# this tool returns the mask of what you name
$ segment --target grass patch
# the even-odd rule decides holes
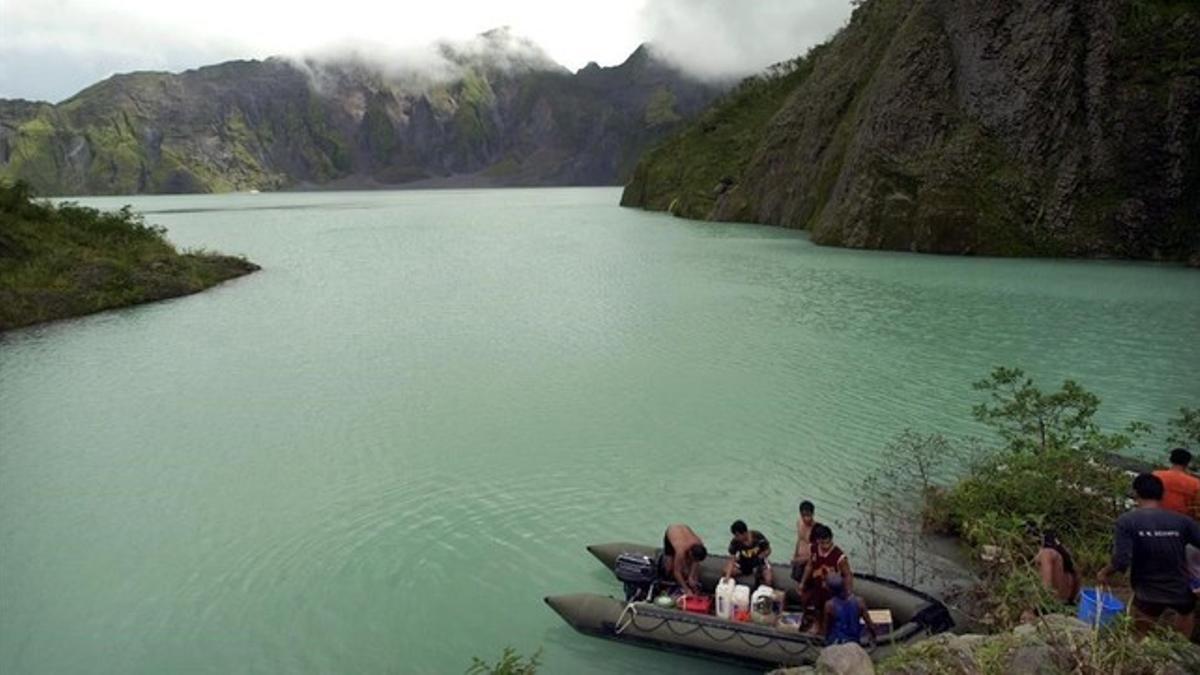
[[[111,213],[72,204],[54,205],[33,199],[26,183],[10,185],[0,184],[0,330],[194,293],[233,278],[258,270],[258,266],[242,258],[202,252],[179,253],[164,237],[164,229],[145,224],[142,218],[128,207]]]

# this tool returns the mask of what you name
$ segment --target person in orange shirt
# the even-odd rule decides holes
[[[1156,471],[1152,474],[1159,478],[1164,486],[1164,493],[1160,507],[1194,518],[1200,515],[1200,480],[1187,470],[1193,456],[1185,448],[1175,448],[1170,455],[1171,468]]]

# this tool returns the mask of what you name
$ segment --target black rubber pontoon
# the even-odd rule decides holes
[[[649,603],[627,604],[621,599],[592,594],[548,596],[544,601],[576,630],[585,634],[639,645],[712,657],[753,666],[788,665],[813,665],[824,644],[823,639],[765,625],[733,622],[716,617],[661,608]],[[855,574],[854,592],[863,598],[871,609],[888,609],[892,613],[894,629],[881,637],[874,648],[868,648],[874,658],[885,658],[898,647],[953,628],[953,622],[946,607],[933,597],[897,582],[869,575]],[[631,543],[613,543],[589,546],[588,550],[611,570],[620,553],[634,553],[655,556],[659,549]],[[728,558],[724,556],[709,556],[701,565],[701,583],[707,592],[713,592]],[[796,584],[790,577],[790,566],[775,564],[773,568],[776,588],[794,594]]]

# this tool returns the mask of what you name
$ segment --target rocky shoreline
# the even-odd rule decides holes
[[[1076,618],[1059,614],[1050,614],[1006,632],[995,634],[940,634],[906,649],[900,654],[877,664],[873,664],[867,651],[855,644],[826,647],[814,667],[789,668],[772,671],[770,675],[872,675],[876,673],[891,675],[909,675],[1011,673],[1105,672],[1104,667],[1111,664],[1113,640],[1125,640],[1120,627],[1097,630]],[[1156,673],[1160,675],[1183,675],[1200,671],[1200,646],[1179,641],[1150,645],[1128,643],[1132,647],[1140,650],[1145,663],[1135,665],[1133,672]]]

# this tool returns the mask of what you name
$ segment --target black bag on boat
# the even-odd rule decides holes
[[[614,570],[618,579],[624,583],[625,596],[626,602],[650,599],[654,586],[658,579],[658,565],[654,558],[642,554],[628,553],[623,553],[617,558]]]

